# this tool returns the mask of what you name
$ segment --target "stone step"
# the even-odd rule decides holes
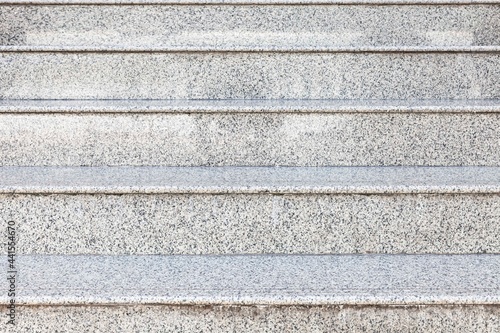
[[[173,256],[17,256],[16,265],[20,273],[16,282],[17,329],[23,328],[59,331],[84,327],[88,330],[95,326],[98,331],[114,326],[136,331],[195,331],[226,332],[230,330],[282,332],[287,330],[310,331],[311,327],[320,331],[334,331],[349,328],[364,332],[386,331],[390,328],[400,332],[409,332],[409,327],[424,327],[443,332],[469,331],[496,332],[500,327],[500,255],[329,255],[317,256],[311,255]],[[6,304],[9,300],[4,292],[0,297],[1,303]],[[430,319],[420,324],[423,318]],[[4,278],[5,290],[8,282]]]
[[[399,165],[448,166],[457,165],[500,166],[500,100],[468,101],[254,101],[4,101],[0,103],[0,166],[97,166],[138,165],[191,166],[362,166]]]
[[[152,304],[185,305],[411,305],[447,304],[451,305],[500,304],[500,255],[373,255],[264,255],[204,256],[19,256],[15,260],[20,273],[16,300],[19,305]],[[5,304],[8,298],[4,293],[0,297],[1,303]]]
[[[0,52],[0,99],[412,99],[491,99],[500,98],[500,85],[497,80],[500,75],[500,53],[300,53],[266,52],[262,53],[244,52],[192,52],[102,53]]]
[[[162,5],[134,6],[126,5],[42,6],[38,5],[18,6],[0,6],[0,51],[198,51],[236,51],[327,52],[410,52],[483,52],[500,51],[500,5],[415,5],[411,6],[377,5],[294,5],[280,6],[246,5],[225,5],[194,5],[190,6]]]
[[[431,253],[439,254],[500,253],[500,168],[484,167],[385,167],[266,168],[237,167],[231,168],[105,167],[1,167],[0,172],[0,209],[5,219],[17,224],[18,239],[17,250],[19,254],[86,254],[90,255],[171,254],[311,253],[316,254],[349,253]]]

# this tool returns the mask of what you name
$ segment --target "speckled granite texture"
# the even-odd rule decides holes
[[[439,51],[454,50],[500,50],[500,6],[489,5],[459,6],[431,6],[427,5],[413,6],[333,6],[329,5],[293,6],[192,6],[0,6],[0,50],[43,50],[47,51],[80,50],[171,50],[266,51],[279,50],[283,51],[346,50],[354,51],[369,50],[421,50]],[[385,23],[381,29],[380,21]]]
[[[424,195],[311,195],[242,195],[181,195],[0,195],[0,209],[3,219],[17,222],[17,252],[21,254],[183,254],[306,253],[320,254],[343,253],[500,253],[500,195]]]
[[[0,113],[136,113],[285,113],[500,113],[500,98],[490,100],[356,100],[0,100]]]
[[[500,166],[500,113],[480,114],[450,114],[412,113],[390,114],[371,113],[233,114],[151,114],[2,114],[0,124],[0,166],[51,165],[93,166],[112,165],[223,166],[325,166],[430,165],[434,166],[467,165]]]
[[[16,303],[21,304],[41,305],[98,304],[139,304],[206,305],[228,304],[247,305],[411,305],[438,304],[457,305],[488,304],[497,305],[500,301],[500,255],[476,255],[305,255],[185,256],[17,256],[17,263],[20,272],[17,288]],[[8,299],[6,295],[0,295],[0,302],[4,304]]]
[[[136,332],[199,332],[213,333],[232,332],[252,332],[287,333],[291,332],[336,333],[352,332],[357,333],[413,333],[418,332],[463,333],[497,333],[500,329],[500,306],[458,306],[366,307],[349,307],[343,306],[313,307],[290,306],[286,307],[250,306],[193,306],[189,307],[173,306],[109,306],[105,307],[71,306],[27,307],[18,307],[18,323],[16,328],[6,332],[40,333],[69,332]]]
[[[7,53],[0,53],[0,99],[232,99],[434,99],[489,99],[500,98],[500,54],[494,53],[258,53],[233,52],[227,53],[62,53]]]

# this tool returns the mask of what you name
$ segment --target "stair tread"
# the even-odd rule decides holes
[[[492,5],[470,6],[453,6],[424,4],[409,6],[327,5],[320,5],[305,1],[309,6],[300,5],[276,6],[262,6],[281,2],[257,1],[254,5],[236,6],[221,5],[189,6],[161,5],[139,6],[16,6],[0,8],[0,20],[5,21],[0,42],[1,52],[155,52],[500,52],[500,37],[493,32],[500,29],[498,22],[499,8]],[[233,1],[219,1],[227,5]]]
[[[334,113],[351,112],[355,113],[384,112],[412,112],[487,113],[495,113],[500,112],[500,99],[442,100],[438,99],[434,100],[267,100],[259,99],[237,100],[9,100],[0,100],[0,113],[127,113],[169,113],[204,113],[243,112],[247,113],[258,112],[275,112]]]
[[[500,255],[371,255],[262,255],[202,256],[50,256],[46,255],[18,256],[16,263],[21,274],[18,281],[16,303],[23,304],[167,304],[200,305],[217,304],[306,305],[341,305],[462,304],[500,304]],[[8,302],[6,295],[0,295],[0,303]]]
[[[234,193],[333,193],[387,194],[396,193],[500,193],[500,167],[192,167],[119,166],[115,167],[0,167],[0,193],[107,193],[111,194],[130,193],[211,193],[215,194]]]

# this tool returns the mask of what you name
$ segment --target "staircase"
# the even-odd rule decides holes
[[[500,0],[0,0],[0,218],[4,231],[4,259],[1,332],[500,332]]]

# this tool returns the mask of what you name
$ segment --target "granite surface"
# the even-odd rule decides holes
[[[16,303],[33,305],[106,304],[112,305],[129,304],[208,305],[230,304],[243,305],[404,305],[447,304],[451,305],[500,304],[500,255],[481,255],[305,255],[301,255],[183,256],[17,256],[18,274]],[[4,304],[8,301],[7,295],[0,295],[0,302]]]
[[[230,332],[254,332],[285,333],[293,332],[332,333],[352,332],[357,333],[413,333],[417,332],[464,333],[497,333],[500,329],[500,306],[475,306],[393,306],[387,307],[375,306],[369,307],[327,306],[310,307],[298,306],[277,307],[261,306],[80,306],[50,306],[46,307],[30,306],[18,307],[18,319],[16,328],[4,327],[9,332],[37,333],[44,332],[163,332],[205,332],[209,333]]]
[[[415,99],[491,99],[500,98],[500,54],[494,53],[254,53],[237,52],[123,53],[95,53],[5,52],[0,54],[0,99]]]
[[[136,254],[232,254],[255,253],[306,254],[359,253],[424,253],[447,254],[500,253],[500,194],[486,194],[355,195],[299,194],[294,195],[246,194],[211,195],[207,194],[89,195],[0,195],[0,208],[3,220],[15,221],[18,235],[17,254],[98,254],[113,255]],[[7,250],[2,248],[0,254]]]
[[[198,6],[100,6],[0,6],[0,50],[25,51],[181,51],[437,51],[500,51],[500,7],[493,5],[456,6],[443,5],[389,6],[331,5],[291,6],[216,6],[212,5]]]
[[[0,113],[500,113],[500,99],[472,100],[265,100],[259,99],[257,100],[0,100]]]
[[[458,166],[465,165],[500,166],[500,113],[478,114],[454,113],[403,113],[393,114],[371,113],[305,113],[300,114],[280,113],[224,114],[220,113],[202,114],[177,113],[163,114],[0,114],[0,166],[75,166],[138,165],[191,166],[366,166],[397,165]]]
[[[313,193],[393,194],[400,193],[500,193],[500,168],[494,167],[315,167],[146,167],[0,167],[0,193],[27,193],[32,194],[75,193],[79,194],[90,193],[125,194],[138,193],[209,193],[215,194],[236,193],[298,193],[302,194]]]

